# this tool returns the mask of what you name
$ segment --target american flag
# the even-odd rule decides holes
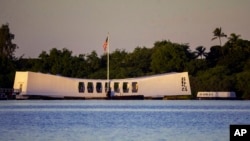
[[[105,52],[106,52],[108,45],[108,36],[103,44],[103,48]]]

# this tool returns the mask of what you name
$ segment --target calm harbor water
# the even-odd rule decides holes
[[[115,140],[127,141],[140,140],[148,141],[198,141],[202,140],[213,141],[229,141],[229,124],[250,124],[250,101],[202,101],[195,100],[191,101],[185,100],[181,101],[157,100],[127,101],[97,100],[54,100],[48,101],[44,100],[20,101],[11,100],[9,101],[0,101],[0,141],[42,141],[46,140],[65,141],[71,140],[76,141],[111,141]]]

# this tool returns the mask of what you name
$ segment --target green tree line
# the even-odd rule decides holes
[[[233,33],[228,36],[222,32],[222,27],[214,29],[213,33],[212,40],[218,39],[218,45],[210,47],[206,52],[205,46],[198,46],[193,52],[190,48],[188,44],[184,44],[174,43],[168,40],[156,41],[153,47],[136,47],[132,52],[128,52],[118,49],[110,53],[110,78],[113,79],[118,78],[137,77],[172,72],[181,72],[185,71],[189,72],[192,94],[193,98],[195,98],[198,91],[235,91],[239,98],[250,99],[250,89],[249,85],[250,77],[250,41],[241,38],[240,35]],[[60,50],[53,48],[48,52],[42,51],[38,58],[34,59],[28,58],[17,58],[13,55],[18,46],[11,42],[14,38],[14,34],[10,33],[8,25],[3,25],[0,29],[0,87],[12,87],[13,84],[15,71],[30,71],[46,73],[70,77],[81,78],[106,79],[107,68],[107,54],[103,53],[100,57],[94,50],[90,53],[74,56],[71,51],[66,48]],[[227,41],[223,44],[221,39],[226,37]]]

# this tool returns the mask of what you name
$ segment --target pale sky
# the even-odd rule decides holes
[[[189,43],[191,49],[193,50],[198,46],[202,45],[206,47],[208,52],[211,46],[220,44],[217,40],[211,41],[213,34],[213,30],[217,27],[222,27],[222,31],[228,35],[232,33],[240,34],[243,39],[250,40],[250,20],[249,16],[250,10],[250,0],[0,0],[0,25],[8,23],[12,33],[16,35],[14,41],[19,47],[14,55],[19,56],[24,54],[26,58],[36,58],[43,51],[48,51],[53,48],[61,49],[66,48],[73,51],[73,55],[84,54],[88,54],[95,50],[100,55],[104,53],[102,45],[109,31],[110,35],[110,48],[111,52],[117,49],[124,49],[128,52],[132,52],[136,46],[145,46],[149,48],[153,47],[154,41],[168,40],[179,43]],[[226,39],[222,40],[224,44]]]

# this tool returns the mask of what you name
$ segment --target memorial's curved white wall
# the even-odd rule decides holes
[[[60,98],[67,97],[86,97],[84,98],[106,97],[105,84],[108,80],[86,79],[80,79],[64,77],[56,75],[47,74],[31,72],[27,71],[28,72],[22,72],[18,71],[15,76],[14,89],[21,89],[20,95],[27,96],[33,95],[42,96],[56,97]],[[183,72],[181,73],[169,73],[151,76],[135,78],[121,79],[116,79],[110,80],[112,91],[116,91],[115,96],[116,95],[143,95],[146,97],[160,97],[172,95],[190,95],[191,93],[189,78],[187,72]],[[91,83],[93,87],[93,92],[89,93],[87,89],[88,83]],[[79,83],[84,83],[84,92],[79,92]],[[128,91],[123,91],[125,83]],[[97,85],[101,86],[100,91],[97,91]],[[133,93],[132,89],[137,89]],[[116,90],[114,90],[116,82]],[[119,89],[119,92],[117,92],[117,89]]]

